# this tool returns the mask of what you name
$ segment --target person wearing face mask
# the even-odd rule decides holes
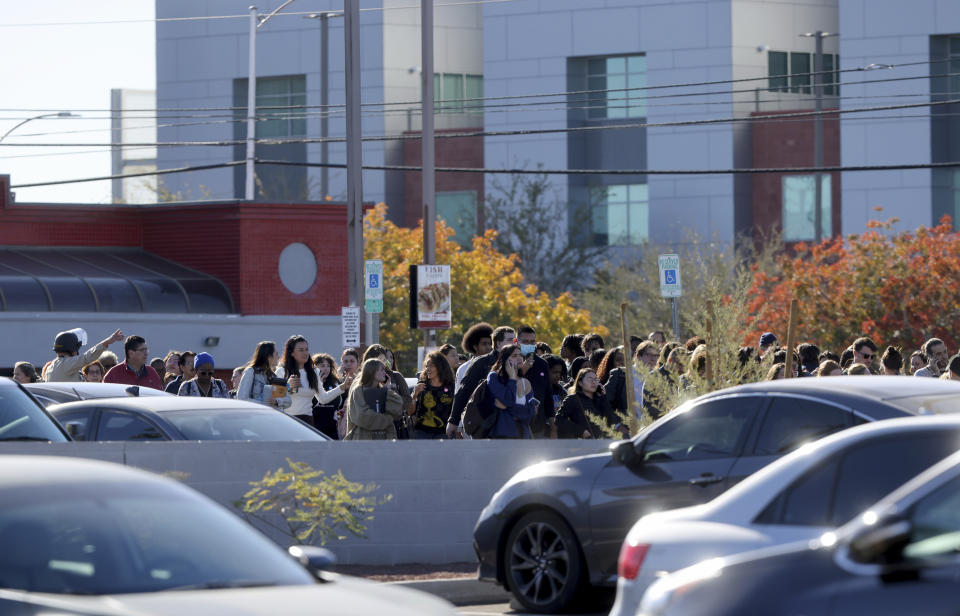
[[[499,351],[497,360],[487,377],[486,384],[496,410],[496,420],[487,437],[495,439],[518,438],[528,439],[532,437],[530,422],[536,416],[539,402],[534,396],[530,382],[520,374],[520,368],[524,360],[520,345],[508,344]]]
[[[536,417],[531,421],[530,427],[533,438],[557,438],[557,432],[554,424],[555,412],[549,374],[549,367],[545,360],[536,354],[536,333],[533,327],[525,325],[517,329],[517,341],[524,359],[519,369],[521,375],[527,379],[531,384],[533,396],[540,402]]]
[[[500,326],[493,330],[491,337],[493,346],[491,351],[475,358],[460,383],[456,391],[453,407],[446,428],[447,438],[462,438],[463,434],[460,425],[463,413],[471,396],[479,385],[485,381],[492,367],[497,360],[500,350],[506,345],[512,343],[515,335],[513,328],[506,326]]]

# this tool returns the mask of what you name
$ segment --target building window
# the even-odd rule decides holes
[[[789,175],[782,178],[782,217],[783,239],[788,242],[815,240],[815,175]],[[831,179],[830,174],[822,174],[821,179],[822,200],[821,205],[821,237],[826,238],[832,236]]]
[[[306,136],[306,80],[304,74],[296,76],[268,77],[258,78],[256,82],[256,115],[258,119],[255,130],[255,138],[262,138]],[[240,118],[246,117],[247,94],[248,80],[244,78],[234,80],[234,101],[235,115]],[[241,128],[242,138],[246,138],[246,123],[241,123]]]
[[[434,73],[434,101],[436,110],[455,113],[483,113],[483,101],[470,99],[481,99],[483,95],[483,80],[482,75],[451,73]]]
[[[465,191],[437,192],[435,196],[437,218],[442,220],[455,231],[454,240],[463,247],[470,248],[473,237],[477,234],[477,192],[472,190]]]
[[[586,69],[586,89],[590,92],[586,101],[588,107],[587,117],[591,119],[609,119],[645,117],[647,113],[645,91],[647,83],[646,74],[646,55],[630,55],[601,58],[592,58],[583,63]]]
[[[813,54],[802,52],[768,51],[768,90],[775,91],[809,94],[813,91],[812,86],[814,82],[813,70],[814,62]],[[839,56],[835,54],[823,54],[823,83],[825,96],[839,96]]]
[[[592,210],[592,220],[594,245],[637,245],[647,240],[649,236],[649,203],[648,186],[644,184],[633,184],[629,185],[612,185],[594,188],[595,201]]]

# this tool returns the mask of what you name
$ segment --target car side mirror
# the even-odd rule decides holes
[[[912,536],[913,528],[909,521],[898,517],[892,517],[880,521],[876,524],[865,529],[852,538],[849,544],[849,557],[856,562],[875,564],[888,564],[900,561],[902,557],[902,550]]]
[[[81,423],[77,422],[67,422],[64,427],[69,436],[74,440],[82,440],[82,433],[81,429],[82,427]]]
[[[631,440],[615,441],[610,447],[612,459],[621,464],[629,467],[639,465],[642,461],[642,455],[638,451],[635,443]]]
[[[131,397],[139,397],[140,391],[140,387],[136,385],[127,387],[124,391],[127,395]]]
[[[302,545],[296,545],[288,547],[288,553],[292,557],[321,581],[327,581],[322,576],[323,573],[329,572],[336,563],[336,557],[330,550],[314,546]]]

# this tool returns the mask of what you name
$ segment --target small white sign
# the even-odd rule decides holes
[[[680,269],[679,256],[675,254],[670,254],[666,255],[659,255],[658,261],[661,297],[680,297],[682,294],[682,285]]]
[[[360,347],[360,309],[356,306],[349,307],[342,307],[342,312],[341,316],[342,322],[342,342],[344,348]]]

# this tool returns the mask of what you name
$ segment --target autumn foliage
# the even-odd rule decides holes
[[[606,329],[592,325],[589,312],[574,307],[572,294],[566,293],[553,297],[532,285],[524,285],[518,256],[501,254],[492,247],[497,233],[491,229],[474,238],[471,250],[465,250],[452,239],[454,231],[438,219],[435,233],[436,263],[451,265],[451,280],[453,325],[451,330],[438,332],[438,344],[450,342],[458,346],[465,330],[478,321],[485,321],[495,326],[502,325],[519,326],[527,323],[536,329],[538,340],[546,341],[557,349],[562,338],[566,333],[597,331],[603,334],[609,333]],[[387,206],[381,203],[367,213],[364,219],[365,259],[383,259],[384,295],[384,312],[380,318],[380,341],[410,362],[422,340],[422,332],[409,329],[408,266],[422,262],[422,224],[416,228],[399,227],[386,218]]]
[[[800,316],[798,340],[809,340],[839,353],[860,335],[870,336],[878,345],[898,345],[908,352],[919,347],[929,337],[940,337],[950,348],[957,349],[960,320],[960,235],[954,231],[949,217],[944,217],[937,226],[920,228],[912,232],[894,232],[895,218],[883,222],[871,221],[865,233],[827,240],[818,245],[797,244],[792,253],[778,256],[778,270],[773,273],[756,270],[749,294],[748,321],[745,336],[746,343],[754,344],[759,331],[773,331],[785,340],[791,298],[798,298]]]

